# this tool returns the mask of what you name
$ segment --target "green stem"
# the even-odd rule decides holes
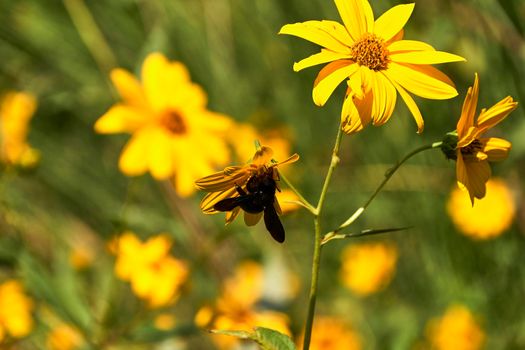
[[[375,191],[369,198],[364,205],[359,208],[342,224],[338,228],[331,232],[326,235],[333,235],[351,225],[362,214],[375,198],[398,169],[409,159],[415,155],[426,150],[438,148],[442,145],[442,142],[435,142],[435,143],[428,145],[423,146],[416,149],[409,153],[385,173],[385,177]]]
[[[309,201],[305,199],[302,195],[293,185],[281,172],[279,176],[290,189],[291,190],[296,194],[300,201],[300,204],[314,215],[317,215],[317,210]]]
[[[331,160],[319,199],[316,209],[315,219],[314,217],[315,237],[311,277],[311,281],[307,316],[305,324],[305,330],[303,344],[303,350],[308,350],[310,345],[315,310],[320,263],[321,255],[321,244],[322,240],[320,219],[323,208],[326,195],[334,169],[339,164],[339,158],[338,154],[342,137],[342,131],[340,126],[338,126],[338,131],[332,154]]]

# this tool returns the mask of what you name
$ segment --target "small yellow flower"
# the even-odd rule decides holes
[[[48,336],[46,342],[47,348],[50,350],[73,350],[77,349],[84,343],[82,337],[78,331],[74,328],[65,324],[61,324],[53,329]]]
[[[340,272],[340,278],[345,286],[358,295],[365,296],[376,292],[388,285],[395,271],[397,258],[397,250],[394,246],[382,243],[364,243],[362,244],[356,244],[346,247],[342,254],[342,266]]]
[[[486,183],[487,189],[486,196],[482,199],[477,201],[476,205],[472,206],[470,202],[459,188],[454,188],[447,203],[447,210],[455,225],[459,231],[472,238],[481,240],[497,237],[506,231],[512,223],[516,212],[515,204],[510,190],[506,184],[502,179],[492,178]]]
[[[288,317],[282,313],[270,310],[261,310],[255,306],[262,296],[263,288],[263,269],[260,264],[252,261],[245,261],[238,266],[233,276],[227,279],[224,283],[221,294],[216,303],[215,308],[203,307],[198,313],[196,317],[197,324],[202,327],[206,326],[214,329],[227,330],[238,330],[253,331],[253,327],[264,327],[273,329],[288,335],[290,335],[289,322]],[[232,349],[239,343],[238,339],[233,337],[220,335],[214,335],[213,339],[220,349]]]
[[[427,328],[427,335],[432,345],[432,349],[441,350],[478,350],[482,348],[485,340],[485,334],[469,310],[465,307],[461,305],[455,305],[448,308],[445,314],[440,318],[431,320]]]
[[[347,325],[345,321],[335,317],[322,316],[315,319],[312,332],[312,336],[309,349],[312,350],[360,350],[362,347],[360,337],[352,328]],[[302,350],[304,334],[300,338],[298,344]]]
[[[249,193],[247,189],[247,185],[250,179],[254,176],[261,176],[270,172],[270,175],[275,182],[279,181],[279,175],[277,167],[286,164],[298,161],[299,157],[296,153],[280,163],[272,161],[273,155],[273,149],[263,146],[256,151],[251,162],[243,166],[231,166],[226,168],[222,171],[205,177],[198,180],[195,183],[198,189],[209,192],[203,199],[200,204],[202,211],[206,214],[214,214],[220,212],[214,208],[217,203],[228,198],[235,198],[241,196],[240,192]],[[247,226],[252,226],[257,224],[263,215],[263,211],[256,213],[251,213],[244,211],[244,220]],[[226,222],[227,224],[233,221],[241,211],[241,207],[237,206],[232,211],[228,211],[226,215]],[[282,213],[279,204],[275,198],[273,202],[275,210],[278,214]]]
[[[407,105],[416,121],[419,133],[423,131],[423,118],[415,102],[409,92],[424,98],[435,99],[448,99],[458,95],[451,80],[441,72],[430,65],[458,61],[465,61],[462,57],[445,52],[437,51],[431,46],[423,42],[403,39],[403,28],[412,14],[415,4],[404,4],[393,7],[376,20],[368,0],[334,0],[344,25],[334,21],[311,21],[286,25],[281,28],[280,34],[292,35],[312,42],[322,47],[320,52],[294,64],[294,70],[298,71],[311,66],[328,63],[319,73],[314,83],[313,98],[316,105],[323,106],[339,84],[346,79],[348,87],[341,115],[343,131],[348,134],[360,131],[371,121],[376,125],[381,125],[387,122],[393,113],[398,93]]]
[[[24,292],[23,287],[20,282],[13,280],[8,280],[0,285],[0,343],[8,336],[11,336],[15,338],[21,338],[27,336],[31,331],[33,327],[33,321],[31,313],[33,306],[33,302]]]
[[[176,323],[176,318],[172,315],[174,314],[166,313],[162,313],[155,317],[154,324],[155,327],[160,330],[167,331],[168,331],[174,328]]]
[[[39,158],[39,153],[27,144],[28,125],[36,109],[37,105],[36,99],[33,95],[22,92],[10,92],[4,96],[0,104],[0,143],[1,141],[0,157],[1,161],[6,164],[19,165],[26,167],[30,167],[36,164]]]
[[[503,99],[489,109],[482,109],[475,121],[479,90],[478,76],[476,73],[473,87],[470,87],[465,98],[460,118],[457,124],[457,143],[455,155],[457,161],[456,172],[458,186],[462,189],[468,191],[473,206],[475,198],[480,199],[484,197],[486,190],[485,185],[491,175],[491,169],[488,162],[500,161],[506,159],[511,148],[511,143],[506,140],[494,137],[482,138],[483,134],[507,117],[519,105],[509,96]]]
[[[142,174],[148,171],[158,180],[175,177],[175,185],[177,193],[182,196],[188,196],[194,192],[193,181],[213,171],[215,167],[225,165],[229,160],[229,151],[224,138],[232,123],[230,118],[206,109],[207,97],[201,87],[191,81],[187,68],[181,62],[170,62],[161,53],[152,53],[146,58],[142,68],[142,82],[140,83],[128,72],[122,69],[114,69],[111,73],[111,78],[123,100],[108,110],[95,124],[95,130],[100,133],[129,133],[133,136],[122,152],[119,162],[119,167],[124,174],[132,176]]]
[[[115,272],[118,277],[125,281],[130,281],[133,292],[139,297],[147,301],[151,307],[161,307],[174,302],[178,296],[181,285],[186,281],[188,273],[188,268],[184,262],[174,258],[169,253],[171,246],[171,241],[164,235],[159,235],[151,238],[147,241],[143,243],[132,232],[126,232],[118,239],[116,250],[117,260],[115,266]]]

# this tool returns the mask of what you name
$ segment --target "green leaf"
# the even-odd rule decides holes
[[[286,335],[272,329],[261,327],[256,327],[253,333],[242,331],[216,330],[212,330],[211,333],[233,336],[242,339],[247,339],[252,340],[258,344],[263,350],[296,350],[295,346],[291,339]]]

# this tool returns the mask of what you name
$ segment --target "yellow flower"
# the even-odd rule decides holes
[[[512,223],[516,212],[516,208],[514,202],[511,191],[503,180],[494,178],[489,180],[486,185],[487,189],[486,196],[482,199],[477,201],[476,206],[473,207],[470,202],[463,194],[459,188],[454,188],[447,203],[447,210],[455,225],[459,230],[469,237],[482,240],[497,237],[506,231]]]
[[[276,193],[276,196],[281,208],[282,213],[285,214],[292,212],[296,210],[300,207],[298,204],[292,202],[297,202],[299,201],[299,197],[292,191],[287,189],[285,189],[280,192]]]
[[[312,332],[312,336],[309,350],[359,350],[362,348],[360,338],[357,333],[342,320],[335,317],[322,316],[315,319]],[[300,348],[302,349],[304,335],[302,335],[298,343]]]
[[[202,327],[207,326],[214,329],[227,330],[236,330],[253,331],[253,327],[264,327],[273,329],[288,335],[291,334],[288,325],[289,321],[287,316],[282,313],[270,310],[261,310],[255,306],[262,296],[263,288],[263,269],[258,263],[251,261],[245,261],[238,266],[234,275],[225,281],[222,290],[221,295],[218,299],[214,311],[207,306],[200,310],[196,318],[198,325]],[[219,335],[214,335],[213,339],[220,349],[232,349],[240,342],[234,337]],[[204,324],[208,321],[209,325]]]
[[[72,327],[68,325],[64,324],[60,324],[59,326],[55,327],[47,337],[46,345],[49,350],[71,350],[78,349],[83,343],[82,337],[78,331]]]
[[[0,135],[1,149],[0,158],[3,163],[23,166],[28,167],[35,165],[39,158],[39,153],[27,144],[28,125],[36,109],[37,103],[35,97],[31,94],[20,92],[11,92],[6,94],[0,104]]]
[[[154,321],[154,325],[157,329],[165,331],[168,331],[174,328],[176,321],[175,317],[172,314],[168,313],[162,313],[155,317]]]
[[[193,180],[212,172],[216,166],[224,166],[229,160],[229,150],[223,138],[233,122],[229,118],[206,109],[207,97],[201,87],[191,81],[187,68],[181,62],[170,62],[161,53],[152,53],[146,58],[142,68],[142,85],[128,72],[122,69],[114,69],[111,73],[111,78],[123,101],[110,108],[95,124],[95,130],[100,133],[119,133],[124,132],[132,134],[132,138],[124,148],[119,161],[119,166],[122,172],[129,176],[140,175],[149,171],[155,179],[161,180],[175,176],[175,185],[177,193],[182,196],[187,196],[194,192]]]
[[[33,320],[31,314],[33,307],[33,303],[31,299],[27,297],[20,282],[13,280],[8,280],[0,285],[0,343],[9,335],[16,338],[21,338],[29,334],[33,327]]]
[[[271,172],[270,176],[275,181],[279,181],[278,166],[297,161],[299,157],[296,153],[280,163],[272,161],[273,155],[273,150],[263,145],[254,155],[251,162],[243,166],[231,166],[226,168],[222,171],[205,177],[198,180],[195,183],[198,189],[209,192],[202,200],[200,206],[202,210],[205,214],[214,214],[219,212],[214,206],[220,201],[230,198],[235,198],[240,196],[241,192],[248,193],[247,186],[249,180],[255,176],[262,176]],[[244,220],[247,226],[252,226],[258,223],[264,212],[252,213],[244,211]],[[242,209],[238,206],[226,213],[226,224],[232,222]],[[275,210],[278,214],[282,213],[279,204],[275,198],[273,202]]]
[[[461,305],[455,305],[448,308],[445,314],[440,318],[431,320],[427,328],[427,335],[434,349],[441,350],[476,350],[481,349],[485,340],[485,334],[478,324],[469,310],[465,307]]]
[[[424,124],[422,116],[410,93],[429,99],[448,99],[458,95],[451,80],[445,74],[430,65],[449,62],[464,61],[462,57],[445,52],[437,51],[431,46],[423,42],[403,39],[403,28],[414,10],[414,4],[406,4],[395,6],[375,20],[370,3],[366,0],[334,0],[344,25],[334,21],[311,21],[286,25],[281,28],[280,34],[293,35],[312,42],[322,47],[320,52],[294,64],[295,72],[319,64],[329,63],[319,73],[314,83],[313,98],[316,105],[323,106],[337,86],[346,79],[348,86],[341,116],[343,132],[349,134],[362,130],[371,120],[375,126],[387,123],[396,105],[397,91],[408,107],[417,123],[418,133],[422,132]]]
[[[473,87],[470,87],[465,98],[460,118],[457,124],[457,143],[455,155],[457,160],[456,173],[458,186],[464,190],[468,190],[472,205],[474,204],[474,198],[482,199],[486,191],[485,184],[491,176],[489,162],[500,161],[506,158],[511,147],[511,143],[504,139],[493,137],[485,138],[481,137],[484,133],[507,117],[517,106],[510,95],[488,109],[482,109],[478,117],[474,120],[477,107],[479,88],[478,76],[476,73]]]
[[[342,267],[340,271],[340,277],[344,285],[355,293],[364,296],[374,293],[385,287],[390,281],[395,271],[397,256],[397,250],[394,246],[381,243],[365,243],[361,244],[356,244],[346,247],[342,254]]]
[[[164,235],[159,235],[151,238],[143,244],[132,232],[126,232],[118,239],[116,250],[117,260],[115,266],[115,272],[118,277],[125,281],[130,281],[133,292],[139,297],[146,300],[151,307],[159,307],[167,305],[175,301],[178,296],[181,285],[187,280],[188,268],[184,262],[176,259],[169,254],[171,246],[171,241]]]

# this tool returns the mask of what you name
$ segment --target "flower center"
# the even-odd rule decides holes
[[[186,133],[187,129],[186,123],[181,115],[178,111],[168,110],[161,114],[160,121],[161,125],[162,125],[173,134],[180,135]]]
[[[389,53],[385,46],[384,41],[373,34],[366,34],[362,39],[354,43],[351,47],[352,59],[360,65],[368,67],[369,69],[377,71],[386,69],[389,61],[388,56]]]
[[[482,150],[482,146],[481,142],[477,139],[476,139],[466,146],[461,148],[461,154],[466,157],[470,157],[475,156],[477,152]]]

